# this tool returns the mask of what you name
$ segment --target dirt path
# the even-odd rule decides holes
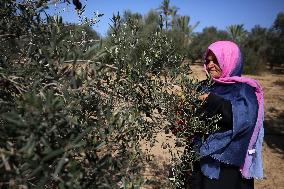
[[[284,171],[284,75],[279,75],[264,73],[259,76],[247,76],[255,79],[259,81],[264,91],[265,107],[265,121],[264,125],[265,129],[265,134],[263,146],[263,154],[264,180],[255,180],[255,189],[284,189],[284,177],[283,179]],[[158,143],[151,149],[150,153],[154,155],[153,161],[147,166],[146,177],[148,180],[147,184],[145,188],[169,188],[169,187],[166,181],[169,167],[170,155],[168,151],[162,147],[166,143],[172,143],[173,139],[167,135],[162,133],[157,137]],[[202,66],[194,65],[192,67],[193,74],[199,79],[203,79],[206,77]],[[147,145],[148,144],[144,144],[145,149]]]

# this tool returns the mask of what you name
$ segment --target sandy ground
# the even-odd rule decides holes
[[[265,107],[265,121],[264,125],[265,129],[265,134],[263,146],[263,155],[264,179],[255,181],[255,189],[284,189],[284,177],[283,179],[284,171],[284,75],[279,75],[268,73],[264,73],[258,76],[248,76],[259,81],[264,91]],[[166,143],[173,144],[171,136],[161,133],[157,137],[157,143],[151,150],[149,153],[154,155],[152,162],[147,165],[145,176],[148,181],[144,188],[170,188],[167,181],[166,183],[170,161],[170,154],[168,150],[164,148]],[[202,66],[194,65],[192,67],[193,74],[199,79],[203,79],[205,75]],[[143,144],[144,148],[151,149],[147,144]]]

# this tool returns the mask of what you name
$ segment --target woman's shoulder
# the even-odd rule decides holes
[[[221,84],[223,85],[217,84],[216,87],[219,88],[223,88],[222,91],[229,91],[237,93],[245,92],[254,93],[255,90],[254,87],[251,86],[245,83],[239,82],[235,82],[237,83],[229,84],[230,85],[226,84],[227,85]]]
[[[231,95],[235,97],[233,98],[237,98],[239,97],[243,98],[256,99],[255,90],[256,89],[251,86],[245,83],[238,82],[233,84],[228,88],[230,88],[229,90],[231,91]]]
[[[238,83],[239,88],[240,92],[240,93],[245,94],[255,94],[255,88],[246,83]]]
[[[246,99],[246,101],[251,103],[254,104],[256,103],[257,105],[257,98],[255,92],[255,88],[245,83],[237,83],[236,85],[238,89],[236,92],[236,96],[237,98],[235,99]]]
[[[239,97],[245,97],[243,96],[250,97],[255,97],[255,89],[251,86],[245,83],[237,82],[233,84],[225,84],[227,85],[221,84],[215,84],[212,91],[210,91],[222,97],[227,98],[230,100],[232,100]]]

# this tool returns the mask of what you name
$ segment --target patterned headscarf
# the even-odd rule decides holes
[[[258,82],[250,78],[244,77],[241,76],[243,64],[242,57],[239,47],[234,43],[230,41],[218,41],[213,43],[209,46],[205,54],[206,56],[209,50],[216,56],[218,63],[222,71],[221,77],[212,79],[216,82],[215,83],[223,85],[236,84],[240,84],[242,83],[251,86],[254,90],[258,105],[258,109],[256,122],[251,136],[243,165],[239,168],[244,178],[263,178],[261,155],[261,149],[263,138],[264,132],[263,127],[264,109],[264,105],[263,94],[262,89]],[[207,73],[206,65],[204,67]],[[233,114],[235,113],[233,107]],[[236,119],[242,119],[237,117],[236,117]],[[233,123],[233,125],[237,123]],[[234,104],[231,105],[234,106]]]

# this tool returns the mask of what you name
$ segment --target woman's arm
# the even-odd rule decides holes
[[[232,106],[230,101],[223,98],[215,94],[211,93],[209,94],[208,95],[206,101],[204,105],[205,116],[210,117],[212,117],[216,115],[221,115],[221,119],[218,123],[218,125],[220,128],[219,132],[220,131],[225,131],[229,130],[233,128],[233,123]]]

